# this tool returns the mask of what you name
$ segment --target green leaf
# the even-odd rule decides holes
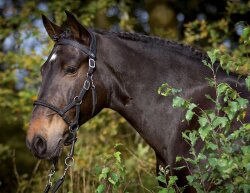
[[[197,133],[194,131],[190,131],[188,132],[187,133],[188,138],[187,138],[193,147],[198,139]],[[184,135],[183,137],[185,138]]]
[[[245,27],[243,30],[243,31],[241,36],[245,39],[247,39],[250,35],[250,27]]]
[[[111,173],[110,178],[109,176],[108,180],[111,184],[116,185],[119,181],[119,176],[115,173]]]
[[[105,189],[105,185],[104,184],[100,184],[97,188],[95,192],[98,193],[103,193]]]
[[[218,148],[219,147],[215,144],[211,142],[207,142],[206,144],[207,148],[213,150],[217,150]]]
[[[239,187],[240,190],[243,190],[244,193],[249,193],[250,191],[250,185],[248,184],[241,184]]]
[[[214,168],[216,167],[218,163],[218,159],[213,157],[210,157],[209,159],[208,157],[208,161],[210,165]]]
[[[206,66],[210,67],[208,62],[206,60],[202,60],[202,63]]]
[[[194,114],[194,112],[193,111],[189,109],[186,113],[185,117],[187,121],[190,121],[192,118]]]
[[[121,152],[117,151],[114,153],[115,160],[116,159],[120,164],[121,160]]]
[[[229,121],[226,117],[216,117],[213,122],[212,124],[214,128],[218,127],[218,126],[222,127],[222,128],[226,126]]]
[[[157,192],[159,193],[168,193],[166,188],[162,188],[162,189]]]
[[[186,180],[187,179],[189,184],[191,185],[193,182],[195,178],[195,177],[191,175],[187,175],[189,176],[186,176]]]
[[[170,96],[168,95],[172,94],[172,88],[166,83],[165,83],[161,85],[158,90],[158,94],[164,96]]]
[[[237,112],[239,110],[237,102],[233,101],[231,101],[230,103],[229,101],[229,105],[230,107],[232,112]]]
[[[208,112],[208,116],[209,116],[211,122],[213,122],[216,117],[215,113],[212,111],[210,112]]]
[[[208,122],[207,118],[203,117],[199,117],[198,121],[201,127],[203,127],[207,125],[208,123]]]
[[[208,51],[207,53],[210,59],[212,64],[214,64],[216,60],[218,57],[220,51],[217,49],[212,50],[214,51]]]
[[[245,80],[246,86],[249,92],[250,90],[250,76],[248,76]]]
[[[178,96],[177,96],[173,98],[173,102],[172,105],[175,109],[176,108],[184,107],[185,103],[185,100],[182,98]]]
[[[118,183],[120,178],[119,175],[115,174],[117,173],[112,172],[110,178],[116,183]]]
[[[228,193],[233,193],[234,191],[234,185],[230,184],[227,184],[226,188],[225,186],[225,191]]]
[[[197,105],[193,103],[190,103],[188,107],[189,110],[192,110],[197,107]]]
[[[241,109],[246,109],[249,102],[247,99],[241,98],[237,98],[237,101]]]
[[[105,167],[104,169],[103,167],[101,174],[99,176],[99,181],[102,179],[106,179],[108,174],[110,170],[110,168],[109,167]]]
[[[163,183],[166,184],[166,177],[162,174],[161,174],[155,178],[158,180],[158,181]]]
[[[169,176],[168,186],[170,187],[170,186],[174,185],[177,180],[178,180],[177,176]]]
[[[176,162],[178,162],[184,159],[180,156],[176,156]]]
[[[226,91],[229,87],[227,83],[220,83],[217,87],[217,91],[219,96],[220,96],[224,93],[226,92]]]
[[[234,183],[242,183],[244,180],[245,179],[241,176],[236,176],[234,180]]]
[[[235,114],[235,112],[232,112],[230,108],[231,107],[224,107],[223,110],[227,115],[229,120],[232,120],[234,118]]]
[[[165,96],[176,95],[176,94],[181,92],[182,91],[181,89],[177,89],[170,86],[169,85],[168,83],[165,83],[161,85],[158,90],[158,94],[163,95],[161,96]]]
[[[197,157],[199,160],[204,160],[208,157],[207,156],[200,152]]]
[[[175,189],[173,187],[169,187],[168,189],[167,187],[167,193],[175,193]]]
[[[181,90],[183,89],[180,89],[172,88],[172,94],[175,95],[183,91]]]
[[[208,135],[212,129],[213,128],[209,125],[207,125],[207,126],[199,128],[198,132],[199,132],[201,138],[204,142],[205,139]]]

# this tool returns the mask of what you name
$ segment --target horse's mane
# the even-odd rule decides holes
[[[195,48],[192,46],[181,43],[171,40],[164,39],[154,36],[150,36],[136,33],[122,32],[109,32],[97,29],[93,30],[93,31],[99,34],[100,34],[113,37],[117,37],[126,40],[136,41],[145,43],[153,45],[162,46],[160,47],[171,49],[171,50],[190,57],[195,58],[201,61],[205,60],[209,61],[207,54],[203,51],[201,49]],[[69,29],[68,29],[58,36],[59,40],[61,38],[68,38],[72,35]]]
[[[153,36],[149,36],[141,34],[136,33],[122,32],[108,32],[100,30],[95,30],[95,32],[96,32],[103,35],[114,36],[123,39],[127,40],[143,42],[148,44],[155,45],[167,48],[172,48],[170,49],[174,51],[191,57],[194,57],[200,60],[200,61],[204,60],[208,60],[208,58],[207,54],[203,51],[197,48],[195,48],[192,46],[181,43],[171,40],[164,39],[157,37]]]

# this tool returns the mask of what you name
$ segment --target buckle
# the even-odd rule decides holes
[[[79,101],[79,96],[76,96],[76,98],[75,96],[73,100],[75,101],[76,105],[81,105],[82,104],[82,100]]]
[[[95,66],[95,60],[91,58],[89,58],[89,67],[91,68],[95,68],[96,64]]]
[[[89,80],[85,80],[83,87],[85,90],[89,90],[90,86],[90,81]]]

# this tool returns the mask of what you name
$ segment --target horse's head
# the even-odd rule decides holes
[[[69,126],[74,129],[88,120],[101,109],[101,104],[106,100],[102,97],[106,95],[97,76],[99,71],[94,72],[95,58],[95,43],[93,34],[81,25],[72,14],[67,12],[67,21],[70,31],[63,31],[62,28],[54,24],[47,18],[43,15],[43,23],[49,35],[55,42],[55,46],[48,58],[41,68],[42,82],[37,101],[34,108],[27,135],[27,146],[37,158],[49,159],[53,159],[59,156],[62,149],[63,145],[69,134]],[[95,84],[98,95],[95,94],[94,85]],[[79,119],[76,117],[79,111]],[[96,105],[95,111],[92,111]],[[93,104],[97,101],[97,105]],[[94,99],[97,95],[97,100]]]

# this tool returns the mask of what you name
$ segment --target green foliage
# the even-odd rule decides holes
[[[173,95],[173,108],[182,108],[186,110],[186,121],[190,121],[195,116],[197,117],[199,125],[198,129],[187,130],[183,132],[182,137],[190,146],[190,157],[178,157],[176,161],[184,160],[187,164],[187,168],[194,168],[193,172],[187,176],[188,185],[194,187],[197,192],[250,192],[250,171],[249,167],[250,163],[250,147],[249,143],[250,137],[250,123],[244,123],[243,119],[245,118],[249,101],[241,97],[239,93],[238,93],[226,83],[217,83],[216,76],[216,72],[214,69],[214,64],[218,57],[218,50],[207,52],[211,62],[204,62],[204,65],[210,68],[213,73],[213,79],[208,81],[213,83],[209,85],[216,90],[216,98],[207,97],[207,99],[214,103],[216,108],[212,109],[202,109],[197,105],[181,97],[177,96],[175,92],[172,92],[172,87],[168,86],[164,90]],[[196,151],[196,145],[201,139],[203,146],[199,152]],[[176,179],[176,176],[171,176],[167,182],[168,186],[173,184],[173,179]],[[236,122],[240,126],[237,128],[233,128]],[[194,109],[198,109],[199,113],[192,112]],[[162,96],[167,96],[164,92]],[[246,84],[248,79],[247,77]]]
[[[176,181],[178,180],[177,176],[169,176],[170,172],[169,166],[168,166],[164,168],[161,166],[159,166],[159,173],[156,179],[160,182],[164,184],[167,184],[167,187],[166,188],[162,187],[159,187],[159,189],[158,193],[175,193]],[[169,178],[167,182],[166,178]]]
[[[123,182],[124,184],[125,182],[125,167],[121,159],[121,152],[117,150],[117,145],[116,148],[115,152],[111,155],[108,156],[105,160],[105,165],[107,165],[101,168],[99,167],[101,166],[96,166],[97,175],[100,182],[96,190],[96,193],[113,192],[118,192],[118,190]],[[125,189],[123,192],[127,192]]]
[[[234,1],[227,1],[227,5],[226,10],[225,17],[217,21],[208,23],[206,20],[196,20],[192,22],[185,24],[185,36],[184,41],[190,44],[198,44],[202,46],[206,50],[217,49],[216,54],[218,56],[217,58],[224,69],[228,72],[234,72],[246,75],[250,73],[250,61],[249,57],[250,37],[250,27],[245,21],[239,22],[234,26],[239,26],[243,28],[240,38],[238,40],[238,47],[234,49],[230,49],[225,43],[225,41],[231,41],[232,30],[230,26],[232,16],[236,13],[244,14],[249,11],[250,7],[250,3],[241,3],[240,0]],[[214,57],[209,57],[213,60]],[[216,61],[212,61],[212,65],[213,63]]]
[[[165,83],[161,85],[158,90],[158,94],[165,96],[174,95],[181,92],[181,89],[176,89],[172,87],[170,87],[170,85],[166,83]]]

